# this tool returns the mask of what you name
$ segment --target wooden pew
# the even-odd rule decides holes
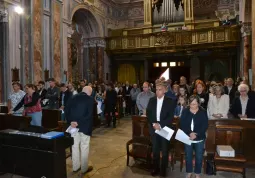
[[[61,119],[61,111],[56,109],[55,110],[47,109],[42,109],[42,126],[47,129],[50,130],[56,130],[58,127],[58,121],[62,120]]]
[[[30,126],[31,118],[32,117],[22,116],[17,116],[5,114],[0,113],[0,130],[9,129],[16,129],[16,130],[28,128]]]
[[[8,113],[8,107],[3,105],[1,106],[0,107],[0,113]]]
[[[255,166],[255,153],[254,151],[255,147],[254,142],[255,144],[255,133],[254,135],[255,127],[255,118],[254,121],[243,120],[235,119],[216,119],[214,120],[209,120],[209,125],[207,133],[206,148],[207,153],[210,154],[214,154],[216,150],[216,127],[223,126],[231,125],[232,126],[238,126],[243,127],[243,152],[244,156],[247,160],[247,166]],[[231,136],[235,137],[235,133]]]

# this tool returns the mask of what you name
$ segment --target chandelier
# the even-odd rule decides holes
[[[160,12],[160,9],[163,3],[163,0],[151,0],[152,2],[152,8],[154,12],[155,7],[156,7],[158,12]],[[176,10],[178,10],[180,5],[181,5],[184,10],[184,0],[173,0],[176,8]],[[168,0],[164,0],[166,1]]]

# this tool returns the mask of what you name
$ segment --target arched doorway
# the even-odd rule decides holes
[[[92,13],[92,12],[82,7],[78,9],[73,13],[72,18],[72,27],[73,33],[71,37],[70,44],[70,52],[69,67],[71,63],[72,69],[72,73],[72,77],[71,77],[73,81],[77,81],[81,79],[86,79],[90,82],[94,82],[96,80],[102,81],[104,78],[104,50],[105,46],[100,37],[102,34],[102,28],[99,24],[97,19]]]
[[[136,81],[136,74],[135,67],[133,65],[129,64],[121,64],[118,68],[118,80],[116,81],[123,83],[125,83],[127,81],[131,84],[132,84],[136,83],[137,79]]]

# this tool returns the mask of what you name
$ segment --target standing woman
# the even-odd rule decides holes
[[[37,126],[41,126],[42,124],[42,111],[40,101],[40,95],[36,92],[35,91],[36,89],[34,85],[32,84],[27,84],[25,87],[26,93],[27,93],[19,103],[13,110],[11,113],[16,111],[18,110],[23,106],[24,106],[24,110],[23,115],[30,116],[32,117],[31,125]]]
[[[196,178],[200,178],[201,171],[204,151],[204,146],[206,137],[206,133],[208,126],[208,118],[206,110],[205,110],[201,107],[200,106],[200,98],[196,95],[192,95],[189,99],[189,107],[184,110],[181,116],[180,123],[180,128],[189,136],[191,141],[192,141],[192,144],[190,145],[185,144],[186,166],[187,178],[190,178],[192,174],[193,170],[193,152],[195,152],[195,166],[194,173],[196,174]]]
[[[199,96],[200,100],[201,106],[202,107],[206,110],[207,110],[208,101],[209,99],[209,95],[206,91],[206,87],[203,81],[199,80],[197,80],[195,84],[194,94],[198,96]]]

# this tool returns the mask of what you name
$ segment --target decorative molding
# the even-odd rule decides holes
[[[83,47],[87,48],[88,47],[96,47],[96,46],[100,47],[104,47],[106,46],[106,42],[104,38],[84,38],[83,41]]]

